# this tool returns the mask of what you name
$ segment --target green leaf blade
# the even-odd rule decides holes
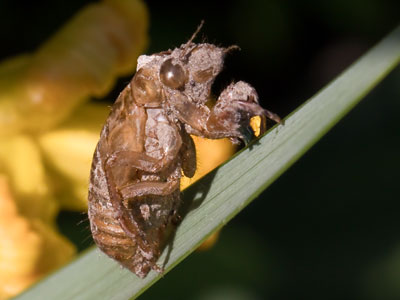
[[[244,149],[231,160],[188,189],[183,193],[185,201],[193,201],[193,207],[184,218],[176,233],[166,267],[167,272],[192,252],[213,232],[223,226],[287,169],[345,115],[400,62],[400,26],[376,46],[351,66],[331,83],[285,119],[284,124],[277,125],[270,132],[248,148]],[[45,279],[16,299],[125,299],[136,297],[161,277],[153,271],[144,279],[140,279],[128,271],[120,268],[117,263],[108,258],[96,249],[91,249],[67,266]],[[165,262],[167,254],[165,250],[159,263]],[[279,199],[271,199],[268,201],[279,201]]]

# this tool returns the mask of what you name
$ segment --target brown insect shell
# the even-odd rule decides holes
[[[135,75],[132,79],[130,84],[132,96],[136,104],[140,106],[149,107],[159,107],[162,101],[161,92],[161,87],[158,82],[154,68],[148,68],[144,67],[139,69]]]
[[[152,78],[157,78],[157,82],[161,82],[163,91],[165,92],[166,100],[170,102],[174,102],[172,97],[178,93],[183,95],[194,102],[204,104],[210,99],[211,87],[216,77],[222,69],[225,55],[228,49],[205,43],[198,44],[190,42],[182,45],[178,48],[160,53],[156,55],[149,56],[143,55],[138,58],[138,64],[137,66],[138,74],[141,69],[152,69]],[[161,69],[169,65],[180,66],[184,74],[179,74],[178,78],[184,83],[183,85],[173,82],[167,82]]]
[[[204,83],[209,81],[216,77],[219,73],[221,71],[225,54],[225,48],[220,48],[210,44],[199,44],[191,51],[189,57],[188,66],[191,71],[192,77],[196,82],[200,83]]]
[[[249,135],[242,131],[247,129],[249,118],[254,115],[273,117],[280,119],[257,105],[257,93],[249,84],[242,82],[233,83],[224,90],[212,108],[207,107],[206,103],[210,97],[212,84],[222,68],[224,56],[231,48],[220,48],[210,44],[195,44],[190,41],[179,48],[148,56],[144,55],[138,58],[137,72],[131,82],[118,97],[103,129],[93,160],[89,190],[89,217],[94,240],[105,253],[142,278],[152,269],[162,272],[156,263],[180,204],[179,180],[182,172],[187,176],[192,176],[196,169],[196,156],[193,141],[188,134],[212,138],[230,137],[233,141],[249,139]],[[162,78],[161,73],[164,62],[164,70],[170,69],[172,78]],[[151,169],[151,165],[158,166]]]
[[[226,52],[224,48],[217,47],[214,45],[203,43],[205,44],[194,44],[193,48],[186,54],[187,58],[187,69],[191,71],[188,72],[189,80],[185,87],[186,96],[188,96],[196,102],[204,104],[210,100],[211,91],[211,87],[217,75],[221,72],[223,65]]]

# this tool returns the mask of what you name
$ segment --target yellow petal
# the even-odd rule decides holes
[[[41,155],[36,143],[32,137],[25,135],[19,135],[0,139],[0,171],[5,172],[9,175],[11,185],[17,200],[16,204],[20,212],[25,216],[32,218],[39,218],[47,222],[52,222],[58,210],[58,206],[55,201],[51,198],[51,193],[46,176]]]
[[[255,116],[250,119],[250,125],[252,128],[254,132],[254,134],[257,138],[260,134],[261,120],[261,117],[259,116]]]
[[[212,234],[195,250],[200,251],[206,251],[213,247],[216,243],[219,237],[220,231],[220,229]]]
[[[55,129],[42,134],[38,139],[40,147],[50,168],[51,176],[56,195],[61,204],[63,209],[78,210],[87,210],[87,193],[91,163],[94,151],[99,138],[101,128],[110,110],[108,105],[102,104],[88,103],[78,108],[71,118]]]
[[[53,270],[58,268],[68,262],[69,262],[76,252],[75,246],[64,237],[52,228],[38,219],[34,219],[36,220],[31,220],[31,224],[32,228],[41,238],[41,243],[40,248],[38,248],[40,255],[36,263],[35,272],[38,276],[42,276]]]
[[[45,152],[46,158],[56,169],[69,178],[80,182],[88,181],[91,161],[96,144],[99,138],[97,134],[82,129],[80,130],[75,130],[62,129],[48,132],[40,138],[40,142]]]
[[[229,139],[221,139],[215,140],[207,139],[195,136],[192,136],[195,144],[196,150],[197,168],[195,174],[192,178],[182,177],[181,184],[181,190],[185,188],[199,179],[208,173],[231,157],[235,151],[235,146],[233,146]]]
[[[41,277],[64,264],[74,255],[75,249],[73,245],[41,220],[36,218],[32,220],[25,218],[18,214],[14,199],[11,193],[9,184],[6,176],[0,174],[0,283],[0,299],[5,299],[19,293]]]
[[[0,135],[7,135],[24,130],[34,132],[38,132],[53,126],[68,117],[74,108],[91,96],[101,96],[108,92],[114,83],[117,76],[133,71],[138,55],[145,49],[147,42],[147,35],[148,19],[146,7],[141,0],[113,0],[88,5],[80,11],[62,28],[36,51],[21,63],[4,63],[0,68],[0,87],[4,87],[0,92]],[[10,70],[14,70],[12,78],[8,74]]]

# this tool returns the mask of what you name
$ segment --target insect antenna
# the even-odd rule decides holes
[[[186,44],[186,45],[191,44],[196,37],[197,35],[200,31],[204,24],[204,20],[201,20],[201,21],[195,32],[193,33],[191,37]]]
[[[192,35],[190,39],[186,43],[181,46],[182,50],[183,50],[180,56],[181,60],[183,57],[186,61],[187,60],[193,50],[197,47],[196,45],[192,45],[194,40],[200,31],[204,24],[204,20],[201,21],[201,22],[194,33]]]
[[[224,48],[224,53],[226,54],[232,51],[239,51],[242,49],[238,46],[236,45],[232,45],[226,48]]]

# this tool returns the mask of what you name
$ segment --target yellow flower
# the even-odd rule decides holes
[[[146,8],[141,0],[105,0],[99,3],[87,5],[50,39],[34,53],[21,55],[0,63],[0,299],[6,299],[15,295],[46,274],[70,260],[76,252],[75,247],[56,230],[55,220],[60,208],[85,210],[90,161],[101,126],[109,110],[105,105],[83,104],[93,96],[102,97],[109,91],[118,76],[133,73],[138,55],[142,53],[147,43],[147,30],[148,18]]]
[[[11,193],[6,175],[0,174],[0,279],[0,299],[5,299],[18,293],[46,274],[67,262],[75,252],[74,246],[68,241],[56,232],[54,228],[39,218],[27,218],[18,213],[16,202]]]

